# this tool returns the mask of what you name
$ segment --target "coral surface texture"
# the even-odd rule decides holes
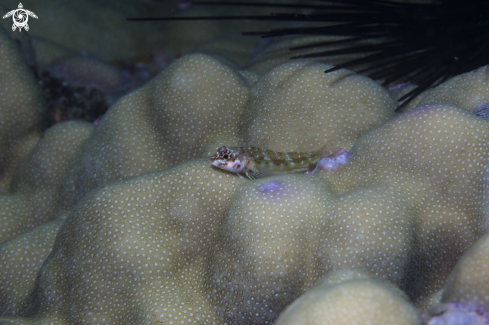
[[[332,65],[309,61],[275,62],[241,69],[224,55],[194,52],[179,56],[149,82],[118,99],[98,122],[67,121],[44,127],[45,103],[23,54],[9,34],[0,29],[0,324],[333,324],[489,324],[489,239],[485,235],[489,222],[489,121],[483,113],[489,106],[488,67],[456,77],[423,95],[416,107],[395,114],[396,102],[390,91],[368,78],[345,69],[324,73]],[[209,158],[221,146],[252,146],[282,152],[336,151],[345,160],[330,169],[336,158],[323,157],[312,172],[291,172],[250,180],[211,166]],[[77,69],[69,69],[88,82],[94,79],[94,71],[80,67],[77,60],[68,61]],[[117,81],[120,75],[99,68],[95,75]]]

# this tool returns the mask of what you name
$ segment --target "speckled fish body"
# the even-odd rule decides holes
[[[213,157],[210,157],[212,165],[221,169],[238,174],[245,174],[248,178],[253,179],[262,177],[278,173],[287,172],[308,167],[309,164],[319,159],[321,150],[307,153],[295,152],[284,153],[252,147],[232,147],[222,146]]]

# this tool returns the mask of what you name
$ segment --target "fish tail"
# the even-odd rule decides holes
[[[318,160],[325,157],[328,157],[339,149],[340,149],[339,147],[328,141],[327,141],[325,145],[319,149],[319,155],[318,155],[316,160]]]

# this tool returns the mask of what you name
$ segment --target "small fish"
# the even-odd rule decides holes
[[[317,161],[321,155],[321,150],[305,153],[293,152],[285,153],[262,149],[254,147],[231,147],[223,146],[217,150],[216,154],[210,158],[212,165],[219,168],[239,175],[244,174],[250,179],[254,179],[278,173],[308,168],[310,163]]]

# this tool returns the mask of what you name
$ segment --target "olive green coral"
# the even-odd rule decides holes
[[[25,62],[16,43],[4,30],[0,28],[0,123],[0,190],[4,191],[8,189],[14,171],[17,166],[35,145],[41,135],[43,124],[43,114],[44,106],[41,92],[36,85],[36,81]]]
[[[368,273],[352,269],[343,269],[331,273],[318,281],[316,285],[287,308],[280,316],[274,324],[279,325],[308,325],[375,324],[410,325],[421,324],[421,318],[416,310],[409,302],[406,295],[398,288],[371,277]]]
[[[485,232],[487,221],[487,163],[489,121],[452,104],[430,104],[393,117],[394,102],[386,90],[370,80],[345,71],[324,75],[326,65],[314,63],[289,63],[277,66],[262,77],[239,71],[210,55],[196,54],[181,57],[149,83],[118,101],[95,127],[82,123],[61,123],[50,129],[22,163],[18,163],[6,197],[18,195],[34,200],[18,200],[14,209],[4,204],[3,211],[14,211],[8,221],[21,230],[9,232],[12,237],[0,245],[2,256],[0,322],[9,324],[136,323],[204,323],[225,324],[274,323],[289,304],[309,291],[318,280],[329,273],[349,267],[361,269],[390,284],[380,284],[375,280],[348,280],[339,285],[329,283],[323,297],[327,302],[341,296],[346,299],[327,305],[341,316],[351,296],[361,312],[375,320],[390,319],[397,309],[406,323],[417,323],[417,312],[393,286],[397,285],[417,302],[442,288],[457,259]],[[207,157],[216,147],[244,143],[279,150],[318,149],[329,143],[348,149],[352,160],[341,169],[314,174],[290,174],[250,181],[211,167]],[[377,305],[361,298],[371,295],[392,298],[393,304]]]

